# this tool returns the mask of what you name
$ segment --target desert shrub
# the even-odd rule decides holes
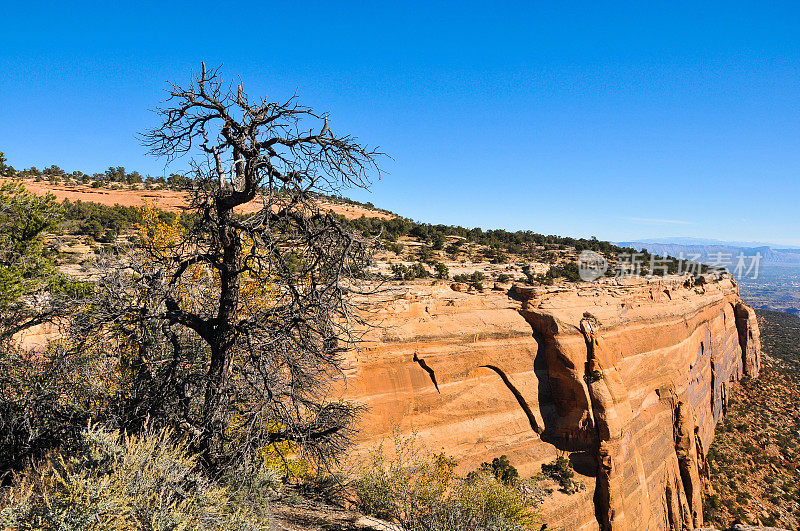
[[[522,272],[526,277],[526,279],[529,284],[533,284],[535,282],[536,278],[530,265],[528,264],[527,264],[522,267]]]
[[[511,279],[510,275],[503,273],[497,275],[497,282],[501,283],[505,283],[511,280]]]
[[[391,268],[393,275],[394,280],[408,280],[410,276],[409,268],[403,264],[392,264]]]
[[[599,381],[603,379],[604,376],[601,370],[593,369],[586,374],[586,379],[588,383],[594,383]]]
[[[506,455],[502,455],[498,458],[494,458],[490,464],[485,462],[481,464],[480,470],[491,473],[496,479],[507,485],[513,484],[518,480],[519,476],[518,472],[514,466],[509,461]]]
[[[445,235],[440,232],[436,232],[431,236],[432,246],[433,250],[440,250],[444,249],[444,246],[446,242]]]
[[[457,529],[476,529],[515,530],[532,529],[537,519],[531,503],[521,491],[496,479],[493,475],[480,471],[466,479],[459,479],[454,486],[453,502],[454,512],[448,513],[447,504],[444,508],[444,514],[440,521],[446,523],[439,528],[444,530]]]
[[[385,244],[386,249],[392,252],[397,255],[401,255],[404,249],[404,245],[401,243],[391,242],[389,242]]]
[[[70,449],[78,439],[81,429],[90,418],[88,410],[92,401],[86,387],[87,382],[82,378],[81,366],[69,362],[62,357],[57,345],[49,347],[44,356],[27,352],[6,343],[0,345],[0,475],[23,466],[27,460],[40,457],[47,451],[57,446]]]
[[[89,219],[81,223],[79,227],[79,234],[85,235],[89,236],[96,241],[100,241],[104,234],[104,230],[101,224],[97,220],[93,219]]]
[[[435,274],[437,279],[449,279],[449,268],[445,264],[441,262],[437,262],[435,265]]]
[[[419,260],[425,263],[429,263],[433,261],[433,253],[429,247],[425,246],[421,246],[418,251]]]
[[[538,282],[549,285],[552,284],[554,279],[559,278],[564,278],[570,281],[576,282],[581,280],[580,277],[578,264],[575,262],[568,262],[561,265],[555,265],[550,267],[547,273],[536,278]]]
[[[426,269],[422,263],[418,262],[411,265],[410,267],[403,264],[393,264],[391,267],[394,279],[397,280],[412,280],[418,278],[426,278],[430,276],[430,274]]]
[[[422,263],[416,261],[409,269],[412,276],[411,278],[429,278],[430,274]]]
[[[426,224],[413,224],[408,232],[409,235],[413,237],[418,239],[427,241],[430,236],[430,226]]]
[[[18,475],[13,486],[4,493],[3,508],[0,512],[0,526],[18,529],[61,529],[66,530],[125,529],[172,530],[229,529],[267,529],[267,518],[258,515],[256,508],[232,503],[232,496],[227,488],[216,485],[197,471],[197,459],[188,453],[186,444],[173,441],[171,431],[146,432],[138,436],[129,436],[91,426],[82,432],[81,448],[73,454],[55,453],[46,460]]]
[[[579,271],[579,267],[577,262],[568,262],[563,266],[564,275],[568,280],[576,282],[581,280]]]
[[[481,469],[463,478],[455,473],[456,461],[442,454],[428,456],[416,447],[413,439],[398,438],[394,442],[395,454],[387,458],[382,446],[372,454],[369,461],[358,474],[354,482],[358,506],[365,513],[396,522],[408,530],[445,531],[488,529],[503,531],[532,529],[536,522],[536,513],[532,503],[523,492],[496,479],[493,474]]]
[[[296,479],[305,480],[312,479],[316,473],[314,460],[303,454],[302,449],[298,443],[291,441],[282,441],[269,444],[261,448],[259,453],[262,460],[264,468],[269,471],[269,475],[278,477],[282,480]]]
[[[482,282],[485,278],[484,273],[480,271],[476,271],[469,275],[465,274],[459,274],[454,276],[453,280],[471,285],[474,288],[478,290],[483,290]]]
[[[498,252],[494,254],[495,255],[491,258],[490,262],[494,264],[501,264],[506,263],[508,262],[508,258],[506,254],[501,252]]]
[[[573,494],[585,488],[584,484],[573,479],[575,474],[572,466],[568,458],[564,456],[558,456],[553,462],[542,465],[542,474],[552,479],[560,485],[562,491],[568,494]]]
[[[458,240],[448,245],[445,250],[447,254],[454,257],[457,256],[460,251],[460,246],[464,243],[460,240]]]

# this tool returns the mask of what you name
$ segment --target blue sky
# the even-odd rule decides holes
[[[388,174],[367,193],[350,194],[417,220],[618,240],[648,237],[683,236],[800,244],[800,23],[798,2],[657,3],[635,2],[601,6],[599,2],[449,3],[240,2],[233,4],[197,1],[189,3],[5,3],[0,41],[0,148],[16,168],[51,165],[94,173],[115,164],[159,176],[165,172],[164,163],[147,155],[135,135],[157,123],[151,110],[163,99],[166,80],[183,82],[200,63],[221,64],[229,76],[240,76],[249,93],[281,99],[297,91],[301,101],[330,115],[334,129],[379,146],[394,158],[383,162]],[[184,163],[179,162],[165,171],[179,171]]]

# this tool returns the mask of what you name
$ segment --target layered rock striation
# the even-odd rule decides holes
[[[454,455],[467,470],[505,453],[523,474],[532,474],[559,455],[567,455],[587,489],[572,495],[556,492],[541,508],[549,529],[691,529],[702,526],[702,500],[705,457],[717,422],[725,414],[729,385],[743,376],[757,377],[760,364],[760,341],[754,312],[741,301],[732,278],[695,284],[683,276],[658,280],[580,284],[569,287],[520,287],[484,293],[456,291],[446,284],[408,285],[386,293],[371,309],[372,328],[366,332],[362,348],[349,354],[345,396],[369,407],[360,424],[359,449],[370,448],[397,431],[416,434],[429,449]]]

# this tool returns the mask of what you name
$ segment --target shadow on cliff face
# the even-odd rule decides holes
[[[555,404],[550,386],[548,370],[548,365],[545,353],[545,343],[543,338],[535,330],[533,336],[537,344],[537,351],[534,360],[534,371],[538,382],[537,395],[540,412],[544,425],[540,434],[543,441],[552,443],[552,440],[547,440],[557,424],[557,414]]]
[[[537,380],[537,396],[541,426],[536,430],[540,435],[542,441],[551,444],[561,451],[572,452],[581,452],[589,449],[596,444],[595,430],[590,419],[588,398],[579,371],[569,359],[561,354],[555,338],[559,331],[559,327],[553,317],[528,310],[525,305],[532,296],[532,288],[516,286],[507,293],[510,299],[522,302],[523,308],[519,312],[531,327],[533,337],[537,344],[537,349],[534,361],[534,370]]]
[[[595,443],[595,432],[589,418],[589,404],[576,367],[567,359],[560,355],[554,337],[557,330],[556,322],[546,322],[540,315],[522,311],[523,315],[532,326],[533,336],[537,344],[537,352],[534,361],[534,369],[538,382],[538,399],[540,412],[544,426],[541,435],[541,440],[553,445],[560,450],[569,452],[584,451],[592,448]]]
[[[578,452],[573,452],[569,455],[569,459],[572,466],[576,473],[589,477],[597,477],[597,456],[593,452],[587,451],[580,451]]]
[[[496,373],[501,379],[506,387],[511,391],[521,409],[522,409],[528,420],[531,427],[536,433],[541,434],[543,430],[543,427],[539,425],[529,405],[522,394],[513,384],[503,370],[496,366],[492,365],[484,365],[480,367],[489,369]]]
[[[416,352],[413,355],[412,361],[418,364],[429,376],[437,392],[441,394],[434,370],[428,366],[424,358],[419,358]]]

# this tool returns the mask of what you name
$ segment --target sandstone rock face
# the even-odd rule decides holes
[[[466,470],[505,453],[523,475],[532,474],[561,453],[567,453],[587,489],[571,496],[558,492],[545,501],[542,517],[550,529],[693,529],[702,526],[702,481],[705,453],[711,442],[715,425],[725,412],[730,382],[746,375],[757,377],[760,364],[760,343],[755,313],[740,300],[737,286],[729,277],[697,287],[677,278],[646,281],[582,284],[569,288],[514,287],[508,292],[469,293],[452,290],[449,284],[404,286],[375,303],[372,318],[379,326],[368,331],[362,349],[349,353],[345,397],[369,406],[360,426],[359,451],[374,446],[397,431],[416,434],[431,451],[443,451],[456,457]]]

